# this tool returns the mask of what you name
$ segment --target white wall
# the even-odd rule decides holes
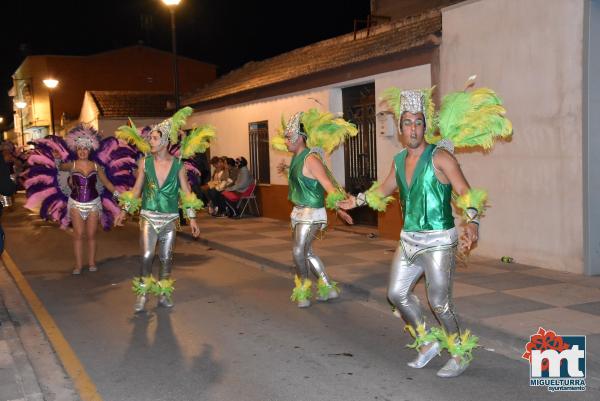
[[[287,96],[280,96],[251,102],[211,111],[194,113],[187,121],[187,127],[203,124],[210,124],[216,127],[217,133],[217,139],[211,146],[211,155],[235,157],[243,156],[249,160],[249,123],[268,120],[269,138],[275,136],[280,125],[282,113],[287,119],[296,112],[315,107],[324,110],[329,104],[329,90],[317,90],[300,92]],[[270,161],[271,169],[270,174],[271,184],[287,185],[287,179],[277,173],[276,168],[280,161],[284,160],[289,164],[290,154],[277,151],[270,149]],[[333,173],[340,177],[339,170]],[[317,104],[316,99],[323,107]]]
[[[98,122],[98,131],[102,137],[113,136],[118,127],[128,124],[128,118],[125,117],[121,118],[107,118],[99,117]],[[153,117],[137,118],[132,116],[131,118],[138,129],[145,126],[149,126],[154,125],[164,120],[166,117]]]
[[[79,119],[79,123],[88,124],[92,125],[98,131],[98,117],[99,111],[90,93],[86,91],[84,97],[84,99],[80,113]]]
[[[227,155],[232,157],[243,156],[248,158],[248,123],[267,120],[269,127],[269,138],[276,135],[282,113],[288,118],[297,111],[304,110],[314,107],[334,113],[343,113],[342,88],[375,82],[377,113],[386,108],[378,103],[381,92],[390,86],[397,86],[403,88],[423,88],[431,85],[429,64],[399,71],[381,74],[350,81],[341,82],[337,84],[277,97],[268,98],[220,109],[194,113],[188,120],[187,127],[209,123],[217,128],[217,140],[211,147],[211,155]],[[393,156],[402,149],[396,131],[392,137],[377,137],[378,171],[378,180],[387,177]],[[276,172],[276,166],[282,160],[289,162],[290,155],[270,149],[271,184],[287,185],[287,180]],[[344,185],[344,153],[342,145],[333,152],[329,161],[333,172],[341,185]]]
[[[443,10],[443,38],[441,48],[441,88],[443,94],[462,89],[465,80],[472,74],[478,74],[478,85],[494,88],[503,99],[514,128],[512,143],[498,143],[490,154],[460,154],[459,158],[471,186],[489,189],[490,206],[482,223],[478,254],[498,258],[504,255],[512,256],[519,262],[553,269],[583,273],[582,205],[582,65],[583,0],[481,0],[456,5]]]

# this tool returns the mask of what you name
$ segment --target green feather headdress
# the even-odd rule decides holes
[[[317,109],[313,108],[302,114],[301,120],[307,137],[307,147],[312,148],[322,148],[326,154],[330,154],[336,148],[348,138],[357,135],[358,131],[357,127],[353,124],[346,121],[342,118],[336,118],[331,112],[319,112]],[[286,119],[282,116],[280,125],[277,135],[270,140],[271,146],[275,149],[281,151],[289,151],[285,142],[285,138],[284,133],[287,127]]]
[[[408,91],[403,91],[396,87],[391,87],[385,90],[381,97],[381,101],[387,104],[388,108],[393,112],[396,118],[399,127],[400,124],[400,118],[405,111],[411,111],[407,109],[408,99],[405,98],[408,96],[413,96],[417,93],[420,93],[419,105],[416,110],[414,107],[413,110],[422,112],[425,118],[426,125],[425,138],[428,143],[434,143],[435,139],[434,134],[437,128],[437,122],[435,112],[435,104],[433,103],[432,94],[435,86],[431,88]],[[414,103],[417,99],[412,99]]]
[[[176,144],[178,141],[178,133],[180,129],[185,123],[188,117],[193,113],[193,109],[188,106],[179,110],[168,120],[170,123],[168,135],[169,135],[169,140],[172,144]]]
[[[286,144],[286,140],[284,134],[286,127],[286,123],[285,118],[282,114],[280,125],[277,130],[277,134],[270,140],[271,147],[276,150],[284,152],[289,152]]]
[[[195,154],[204,152],[210,147],[210,141],[216,137],[216,131],[214,127],[207,125],[194,128],[191,132],[182,139],[180,152],[182,158],[186,159],[191,157]]]
[[[501,100],[494,91],[488,88],[480,88],[469,92],[464,91],[451,93],[444,97],[439,114],[440,138],[450,140],[456,148],[473,147],[480,146],[486,150],[492,148],[495,138],[506,138],[512,135],[512,123],[505,116],[506,111]]]
[[[302,114],[302,121],[307,137],[307,146],[310,148],[320,148],[324,150],[326,154],[329,154],[349,137],[357,136],[358,130],[356,125],[348,122],[341,118],[336,118],[332,113],[328,112],[321,113],[317,109],[313,108]]]
[[[146,153],[150,152],[151,148],[150,144],[139,134],[136,127],[131,119],[129,121],[131,126],[126,125],[120,126],[117,130],[115,134],[117,138],[124,140],[129,143],[136,147],[141,152]]]

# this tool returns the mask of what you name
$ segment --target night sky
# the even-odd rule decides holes
[[[250,61],[260,60],[325,39],[353,31],[353,19],[365,20],[369,12],[369,0],[309,0],[297,1],[225,0],[183,0],[177,10],[177,42],[179,54],[218,65],[219,76]],[[108,0],[50,1],[12,0],[0,4],[2,37],[0,44],[1,59],[0,66],[0,115],[11,121],[12,106],[7,93],[12,84],[11,76],[27,55],[51,54],[64,55],[86,55],[140,43],[167,51],[171,50],[169,12],[160,0]]]

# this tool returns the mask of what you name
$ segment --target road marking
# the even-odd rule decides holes
[[[27,301],[31,309],[45,332],[67,373],[72,379],[82,401],[102,401],[94,383],[86,372],[82,364],[51,316],[30,286],[15,263],[6,250],[2,253],[2,259],[7,269],[12,276],[17,286]]]

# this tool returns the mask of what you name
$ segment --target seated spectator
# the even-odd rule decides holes
[[[243,156],[235,160],[238,167],[238,174],[235,183],[221,192],[217,192],[211,193],[211,199],[215,208],[213,215],[217,217],[233,217],[237,214],[237,210],[235,210],[233,204],[239,200],[242,193],[244,193],[253,182],[253,178],[247,166],[247,161]],[[227,201],[231,202],[228,205]]]

